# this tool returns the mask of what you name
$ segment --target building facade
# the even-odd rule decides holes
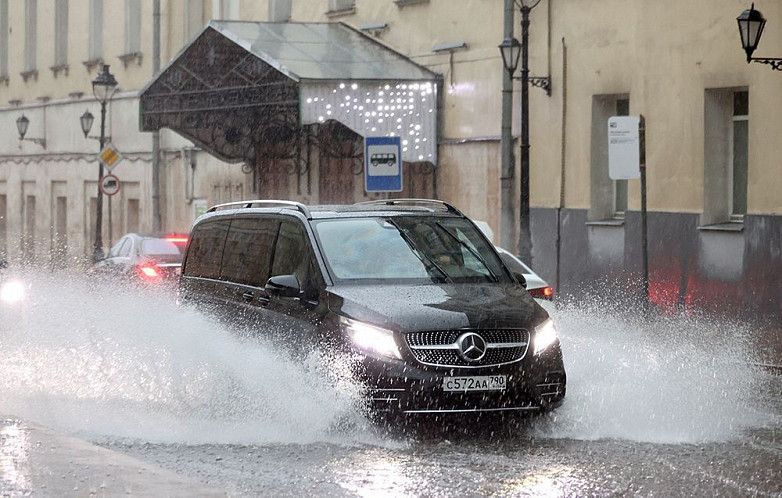
[[[638,180],[611,181],[607,169],[607,119],[614,115],[644,115],[646,126],[646,160],[648,175],[650,286],[653,301],[664,307],[704,306],[768,311],[782,316],[782,166],[775,152],[782,129],[780,73],[760,64],[747,64],[739,43],[735,17],[749,5],[737,0],[648,1],[640,0],[542,0],[531,13],[530,65],[533,76],[551,76],[551,95],[538,88],[530,89],[533,266],[565,294],[637,295],[641,264]],[[4,132],[0,138],[0,250],[10,259],[34,259],[58,264],[90,255],[97,176],[97,141],[82,135],[77,118],[86,110],[100,116],[89,85],[101,62],[109,64],[121,87],[110,106],[108,135],[124,157],[115,171],[124,186],[112,202],[112,234],[104,207],[104,241],[128,232],[152,229],[151,178],[151,133],[139,131],[139,95],[155,79],[152,70],[153,3],[139,0],[57,0],[50,2],[0,0],[0,119]],[[505,246],[515,234],[500,234],[500,120],[503,68],[497,45],[502,41],[503,1],[494,0],[161,0],[161,59],[164,67],[197,39],[210,19],[286,22],[342,22],[438,75],[437,160],[408,162],[405,195],[432,196],[451,201],[473,218],[487,221]],[[196,144],[165,128],[161,131],[163,227],[168,231],[187,230],[195,215],[210,204],[256,197],[284,197],[313,203],[364,200],[359,137],[327,122],[310,134],[322,145],[295,149],[309,160],[293,162],[284,139],[249,158],[216,156],[209,141]],[[769,0],[755,3],[769,21],[759,52],[771,52],[782,44],[782,5]],[[23,113],[31,122],[25,141],[19,141],[14,122]],[[514,135],[519,135],[519,102],[514,103]],[[516,38],[520,38],[519,15],[516,11]]]

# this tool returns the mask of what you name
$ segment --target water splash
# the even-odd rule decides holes
[[[358,389],[343,378],[336,382],[324,359],[312,354],[304,361],[295,361],[270,345],[238,337],[210,318],[175,304],[173,297],[122,287],[112,283],[70,275],[46,275],[31,273],[23,277],[28,289],[25,301],[0,307],[0,413],[23,417],[49,426],[94,439],[127,438],[152,442],[189,443],[303,443],[315,441],[358,442],[369,433],[358,400]]]
[[[607,313],[604,306],[579,304],[555,312],[561,332],[568,380],[567,396],[564,405],[536,424],[536,432],[545,436],[585,439],[613,438],[664,443],[718,441],[740,437],[744,429],[779,423],[778,417],[766,402],[771,375],[752,365],[754,358],[751,345],[752,329],[748,324],[721,322],[698,316],[654,317],[644,319]]]
[[[313,354],[303,360],[292,360],[284,353],[255,339],[242,339],[203,314],[176,305],[171,297],[124,287],[80,275],[32,273],[21,276],[26,285],[22,302],[0,304],[0,415],[18,416],[91,439],[127,439],[155,443],[200,444],[339,443],[398,444],[377,437],[364,418],[357,387],[330,366],[328,360]],[[779,415],[771,415],[761,401],[780,393],[767,393],[767,375],[748,364],[754,358],[748,340],[753,332],[747,325],[720,323],[694,317],[664,317],[646,321],[622,317],[597,305],[577,305],[556,311],[568,374],[568,394],[563,406],[532,424],[533,433],[547,437],[586,439],[611,438],[670,443],[722,440],[740,436],[743,429],[779,423]]]

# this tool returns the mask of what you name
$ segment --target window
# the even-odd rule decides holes
[[[35,237],[36,215],[36,197],[32,195],[26,195],[23,209],[23,229],[21,245],[22,255],[25,262],[29,263],[33,261],[35,254]]]
[[[269,21],[274,22],[285,22],[289,20],[291,16],[292,0],[269,0]]]
[[[732,218],[736,219],[747,213],[748,149],[748,129],[749,97],[747,91],[738,91],[733,93],[733,108],[730,139],[731,149],[729,158],[730,164],[729,184],[731,188],[730,197],[731,206],[730,213]]]
[[[118,256],[123,257],[130,257],[133,244],[131,239],[130,238],[126,238],[123,244],[120,248],[118,254]]]
[[[509,281],[508,276],[493,250],[469,221],[461,218],[437,218],[417,216],[388,217],[322,220],[315,224],[322,251],[333,275],[337,280],[358,281],[384,281],[419,283],[428,283],[433,281],[466,282]]]
[[[216,220],[202,223],[192,233],[187,259],[185,263],[184,274],[190,276],[217,279],[220,275],[220,269],[222,257],[230,222],[226,220]]]
[[[741,222],[747,211],[748,168],[749,148],[749,94],[746,89],[723,88],[706,90],[704,104],[704,204],[701,225],[711,225],[732,222]]]
[[[254,218],[240,218],[232,220],[226,242],[221,270],[221,278],[236,283],[258,287],[263,287],[269,277],[273,248],[279,225],[278,221],[272,219]]]
[[[355,0],[329,0],[329,12],[338,12],[351,10],[355,8]]]
[[[204,10],[202,0],[196,1],[186,1],[183,19],[184,23],[184,42],[187,43],[200,33],[204,26]]]
[[[127,239],[123,238],[118,241],[115,245],[111,247],[108,253],[108,258],[118,257]]]
[[[0,0],[0,80],[6,80],[8,77],[8,50],[9,30],[8,7],[8,0]]]
[[[240,16],[239,7],[239,0],[212,0],[212,16],[214,19],[231,20],[238,20]]]
[[[56,0],[55,9],[55,50],[54,67],[60,67],[67,65],[68,51],[68,0]]]
[[[52,257],[54,263],[64,263],[67,256],[67,247],[68,243],[67,236],[67,197],[63,196],[56,196],[54,204],[54,219],[52,239]]]
[[[125,54],[135,54],[140,52],[140,34],[141,12],[141,0],[125,0]]]
[[[127,207],[126,230],[129,233],[139,233],[139,226],[140,210],[139,199],[127,199]]]
[[[36,70],[37,66],[36,52],[37,50],[37,0],[26,0],[25,5],[25,44],[24,48],[25,66],[25,72],[31,72]]]
[[[608,159],[608,119],[613,116],[624,116],[629,115],[629,96],[624,94],[612,95],[594,95],[592,103],[592,113],[590,185],[590,208],[588,216],[590,221],[610,220],[624,217],[624,213],[627,208],[627,180],[611,180],[609,176]]]
[[[102,58],[103,34],[103,0],[90,0],[90,17],[89,40],[89,52],[88,57],[89,61],[96,61]]]
[[[304,230],[300,223],[284,221],[280,227],[274,254],[271,276],[286,275],[295,275],[298,279],[303,286],[307,280],[311,260],[308,239],[305,234]]]

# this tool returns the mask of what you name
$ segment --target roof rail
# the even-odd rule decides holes
[[[460,216],[465,216],[464,214],[452,205],[446,202],[440,200],[434,199],[402,198],[397,199],[385,199],[359,202],[354,205],[374,205],[379,206],[383,205],[392,206],[418,206],[425,207],[433,205]]]
[[[306,218],[311,219],[311,214],[309,210],[304,204],[295,201],[281,200],[249,200],[245,201],[239,201],[220,204],[213,206],[207,210],[207,213],[215,212],[221,209],[233,209],[259,207],[277,207],[295,209],[302,213]]]

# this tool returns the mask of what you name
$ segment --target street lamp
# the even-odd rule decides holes
[[[528,64],[529,30],[530,22],[529,18],[531,10],[539,4],[540,0],[515,0],[522,14],[521,27],[521,43],[511,37],[507,37],[499,47],[505,68],[511,76],[515,71],[520,57],[521,61],[520,79],[521,83],[521,112],[520,179],[519,252],[523,261],[531,261],[532,246],[529,213],[529,86],[542,87],[550,97],[551,89],[550,76],[540,77],[530,76]]]
[[[103,64],[102,70],[92,82],[93,93],[95,97],[101,104],[101,118],[100,147],[99,151],[102,151],[105,145],[105,128],[106,106],[116,90],[117,82],[115,78],[109,71],[109,65]],[[100,181],[104,175],[103,163],[99,160],[98,171],[98,189],[96,203],[96,225],[95,240],[93,254],[93,261],[97,261],[103,258],[102,227],[103,196],[100,186]],[[82,128],[83,132],[87,124],[91,126],[93,117],[88,111],[80,117]],[[85,137],[90,128],[86,128]]]
[[[771,65],[773,70],[782,70],[782,58],[753,58],[752,55],[758,46],[766,23],[766,20],[760,12],[754,9],[754,2],[749,9],[743,11],[737,18],[742,47],[745,51],[747,55],[747,63],[753,62],[757,62]]]
[[[92,125],[94,121],[94,117],[88,110],[80,116],[80,120],[81,128],[84,134],[85,138],[87,138]]]
[[[20,138],[20,140],[24,140],[29,124],[29,119],[25,115],[21,115],[16,121],[18,131]]]
[[[36,138],[26,137],[30,121],[23,113],[16,121],[16,124],[19,135],[20,142],[25,140],[30,141],[39,145],[46,149],[46,138]]]
[[[521,54],[521,45],[517,39],[514,37],[512,38],[505,38],[503,42],[499,45],[504,67],[512,76],[514,74],[518,66],[519,58]]]

